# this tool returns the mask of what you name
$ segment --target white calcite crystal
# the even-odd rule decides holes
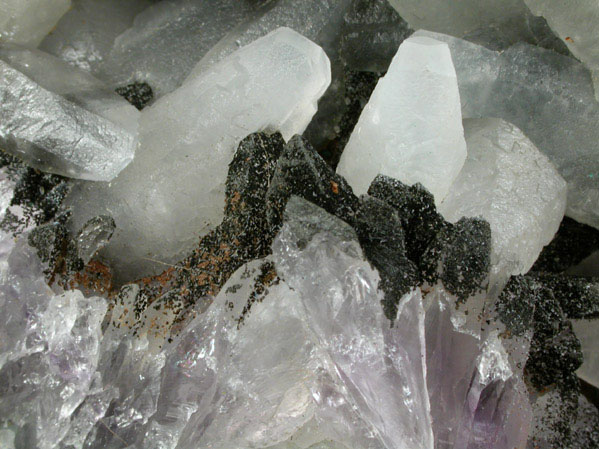
[[[154,262],[171,263],[193,248],[195,240],[221,222],[223,214],[225,181],[228,167],[239,142],[250,133],[262,130],[280,130],[286,139],[303,132],[316,110],[316,102],[330,84],[330,67],[328,59],[321,48],[290,29],[281,28],[239,50],[143,111],[140,123],[140,145],[133,163],[109,185],[83,184],[71,194],[71,201],[74,206],[75,228],[97,215],[107,214],[114,218],[117,230],[103,253],[123,277],[138,276],[145,273],[149,267],[162,271],[164,266]]]
[[[117,86],[136,81],[148,82],[158,96],[172,91],[180,85],[197,63],[223,35],[237,24],[254,16],[255,12],[264,1],[230,0],[166,0],[155,4],[136,16],[132,27],[117,37],[102,70],[105,77]]]
[[[0,94],[2,98],[0,105],[0,144],[3,149],[23,159],[32,166],[41,170],[75,178],[104,181],[110,181],[133,159],[137,142],[137,127],[139,112],[132,106],[88,73],[74,68],[47,53],[7,44],[0,47]]]
[[[434,196],[437,204],[443,199],[460,170],[466,157],[466,144],[464,140],[460,108],[460,98],[456,76],[449,49],[445,43],[425,37],[408,38],[400,47],[385,76],[379,81],[354,130],[340,160],[337,171],[344,176],[357,194],[365,193],[376,175],[383,174],[399,180],[406,184],[422,183]]]
[[[462,114],[464,118],[498,117],[517,125],[539,150],[548,156],[568,184],[568,197],[566,214],[580,222],[599,228],[599,159],[595,156],[599,150],[599,104],[595,99],[590,73],[583,65],[574,59],[532,45],[518,44],[500,53],[453,37],[430,32],[418,31],[416,36],[428,36],[448,43],[456,70],[462,103]]]
[[[542,16],[546,19],[552,29],[561,37],[572,53],[592,70],[595,87],[595,95],[599,101],[599,29],[596,25],[599,21],[599,4],[593,0],[580,0],[573,2],[565,2],[558,0],[524,0],[532,12],[537,15]]]
[[[443,216],[450,222],[456,222],[462,217],[481,217],[490,223],[492,233],[491,272],[491,284],[499,283],[502,287],[510,275],[526,273],[533,265],[544,246],[550,242],[560,225],[566,205],[566,183],[551,163],[517,127],[500,119],[466,119],[464,123],[464,131],[468,148],[468,157],[459,175],[439,209]]]
[[[39,49],[54,55],[65,61],[82,69],[94,73],[97,77],[103,63],[111,50],[117,37],[132,25],[134,17],[151,4],[151,0],[75,0],[71,8],[61,19],[40,44]]]
[[[579,319],[572,321],[574,331],[581,344],[583,356],[583,363],[577,372],[578,376],[587,382],[599,388],[599,349],[597,345],[599,340],[599,319]]]
[[[46,35],[56,24],[63,14],[65,14],[71,5],[71,0],[0,0],[0,41],[9,42],[35,47],[39,44]]]
[[[194,68],[189,77],[193,78],[200,72],[206,69],[238,49],[240,45],[246,45],[280,27],[288,27],[322,46],[329,56],[331,49],[328,44],[332,44],[332,37],[339,32],[335,29],[340,27],[343,21],[344,14],[350,6],[351,0],[306,0],[299,2],[295,0],[281,0],[274,2],[268,2],[252,17],[240,24],[229,32],[218,41]]]

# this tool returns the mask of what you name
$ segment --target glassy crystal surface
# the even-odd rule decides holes
[[[466,148],[461,120],[460,99],[455,72],[448,47],[444,43],[424,37],[408,38],[400,47],[386,75],[378,83],[360,117],[340,160],[337,171],[345,177],[356,193],[365,193],[376,175],[383,174],[399,180],[409,185],[419,182],[433,194],[437,203],[444,198],[466,159]]]
[[[448,43],[456,70],[462,103],[462,114],[466,118],[498,117],[512,123],[522,130],[541,152],[547,155],[568,184],[567,215],[583,223],[599,228],[599,186],[597,182],[599,163],[596,154],[599,149],[599,103],[594,99],[593,87],[589,71],[575,59],[541,48],[525,44],[517,44],[500,53],[459,39],[430,32],[418,31],[415,35],[431,37]]]
[[[316,102],[330,83],[330,68],[328,59],[321,48],[290,29],[281,28],[234,53],[142,112],[140,123],[140,145],[133,163],[109,185],[81,184],[71,195],[74,212],[75,227],[80,227],[87,219],[100,214],[110,214],[114,219],[118,229],[103,253],[126,279],[143,274],[151,267],[161,271],[165,268],[160,262],[172,263],[191,249],[196,238],[216,226],[222,219],[227,168],[240,140],[251,132],[262,130],[280,130],[286,139],[304,130],[316,110]]]
[[[511,274],[524,274],[531,268],[544,246],[550,242],[560,225],[566,205],[566,183],[545,155],[539,152],[532,142],[516,127],[500,119],[465,119],[464,130],[468,151],[467,159],[459,175],[439,209],[447,220],[455,222],[463,216],[472,217],[482,217],[490,223],[492,232],[491,275],[491,284],[504,284]]]
[[[581,344],[584,360],[582,365],[576,373],[587,382],[599,388],[599,350],[597,343],[599,336],[599,320],[595,319],[581,319],[572,321],[574,331]]]
[[[573,3],[567,3],[556,0],[523,0],[534,14],[544,17],[552,28],[561,37],[572,53],[591,69],[595,86],[595,95],[599,100],[599,31],[596,24],[599,19],[599,6],[595,1],[589,0],[577,1]]]
[[[32,47],[36,47],[50,30],[54,27],[63,14],[67,12],[71,5],[71,0],[2,0],[0,3],[0,40],[7,42],[11,42]]]
[[[0,90],[3,100],[0,106],[0,140],[5,150],[23,159],[29,164],[40,170],[76,178],[106,181],[113,179],[133,158],[137,142],[137,123],[140,112],[88,73],[74,68],[47,53],[7,44],[0,47]]]

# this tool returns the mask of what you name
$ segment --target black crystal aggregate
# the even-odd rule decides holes
[[[116,93],[124,98],[139,110],[141,110],[153,99],[154,95],[152,88],[145,82],[135,82],[124,86],[122,86],[115,89]]]

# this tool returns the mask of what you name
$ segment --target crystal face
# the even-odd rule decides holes
[[[485,0],[127,0],[0,1],[0,313],[0,449],[591,449],[599,447],[599,277],[599,166],[596,87],[596,5],[589,1]]]
[[[341,157],[337,171],[346,178],[356,193],[365,193],[376,174],[385,174],[408,184],[421,183],[434,195],[437,203],[442,201],[461,168],[466,157],[466,144],[464,140],[456,75],[447,45],[434,39],[416,37],[408,39],[402,43],[385,76],[380,80],[362,114]]]

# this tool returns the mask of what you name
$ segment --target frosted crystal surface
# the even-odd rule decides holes
[[[593,87],[588,70],[578,61],[551,51],[525,44],[518,44],[500,53],[456,38],[431,32],[418,31],[415,35],[431,37],[448,43],[458,78],[464,118],[498,117],[517,125],[539,150],[548,156],[568,184],[567,215],[580,222],[599,228],[599,185],[597,181],[599,170],[599,104],[594,98]]]
[[[46,35],[56,24],[63,14],[65,14],[71,5],[71,0],[2,0],[0,3],[0,40],[35,47],[39,44]]]
[[[444,198],[466,159],[466,144],[464,140],[460,108],[460,99],[455,71],[447,44],[424,37],[408,38],[402,43],[385,76],[378,83],[360,117],[339,162],[338,173],[345,177],[356,193],[365,193],[373,179],[379,174],[387,175],[409,185],[420,182],[433,194],[437,203]]]
[[[442,215],[450,222],[456,222],[462,217],[481,217],[490,223],[492,233],[491,272],[491,284],[506,282],[510,275],[526,273],[533,265],[544,246],[550,242],[560,225],[566,205],[566,183],[551,163],[517,127],[500,119],[465,119],[464,130],[468,151],[467,159],[459,175],[439,209]]]
[[[97,76],[101,66],[112,48],[117,37],[131,26],[136,15],[151,4],[150,0],[75,0],[72,6],[40,44],[39,49],[54,55],[65,61],[82,69],[92,72]]]
[[[265,7],[259,10],[255,16],[237,26],[218,41],[193,69],[188,78],[193,78],[197,75],[236,50],[241,46],[246,45],[280,27],[287,27],[322,46],[329,55],[331,49],[329,47],[337,32],[336,28],[340,26],[343,20],[343,15],[350,5],[351,0],[306,0],[299,2],[295,0],[278,0],[280,1],[267,3]]]
[[[0,106],[0,139],[3,149],[26,160],[29,164],[41,170],[77,178],[108,181],[115,177],[133,158],[137,141],[137,123],[140,112],[88,73],[78,70],[54,57],[42,52],[12,45],[0,46],[0,90],[3,100]]]
[[[115,85],[122,85],[135,81],[148,82],[158,96],[172,91],[180,85],[195,65],[226,32],[244,20],[251,20],[262,1],[238,0],[166,0],[155,4],[136,16],[132,26],[117,37],[103,67],[103,73]],[[243,45],[252,42],[246,40]]]
[[[580,0],[572,3],[555,0],[523,0],[534,14],[545,17],[551,27],[564,41],[573,54],[589,67],[592,71],[596,98],[599,99],[599,30],[597,26],[599,19],[599,4],[593,0]]]
[[[281,28],[239,50],[142,112],[140,127],[140,147],[132,164],[109,185],[102,186],[83,184],[71,194],[71,201],[75,206],[74,215],[76,228],[97,214],[108,214],[114,218],[118,230],[103,253],[123,277],[138,276],[152,268],[162,271],[164,267],[146,259],[173,262],[192,247],[194,241],[221,221],[224,207],[224,185],[228,166],[241,139],[250,133],[262,130],[280,130],[286,139],[304,130],[316,110],[316,102],[330,83],[330,68],[328,59],[321,48],[290,29]]]
[[[578,376],[587,382],[599,388],[599,349],[597,345],[599,338],[599,320],[596,319],[592,320],[581,319],[579,320],[572,320],[573,328],[577,338],[580,340],[584,359],[582,366],[577,371]]]

